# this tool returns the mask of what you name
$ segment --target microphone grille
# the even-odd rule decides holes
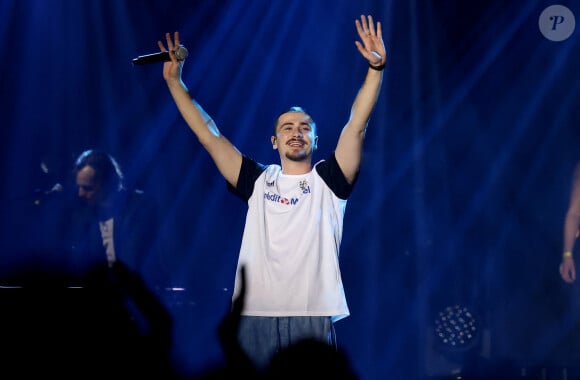
[[[177,50],[175,51],[175,55],[178,60],[182,60],[186,59],[188,55],[188,51],[183,45],[179,45]]]

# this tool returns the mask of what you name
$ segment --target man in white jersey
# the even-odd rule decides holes
[[[311,116],[299,107],[292,107],[279,115],[271,141],[273,148],[279,151],[280,164],[263,165],[244,155],[221,133],[213,120],[191,96],[181,77],[184,61],[177,59],[175,52],[180,44],[178,32],[165,34],[167,47],[159,40],[158,45],[162,52],[169,51],[171,61],[164,63],[163,75],[172,96],[183,118],[202,144],[227,182],[230,190],[248,203],[248,209],[238,262],[234,293],[234,299],[241,291],[240,268],[245,268],[245,299],[238,331],[239,345],[258,368],[265,368],[274,354],[289,345],[307,338],[321,339],[336,347],[333,323],[349,315],[339,267],[339,250],[342,237],[343,219],[347,200],[357,179],[367,125],[380,91],[386,59],[386,54],[380,21],[375,25],[372,16],[362,16],[354,22],[360,39],[354,43],[369,65],[364,81],[353,103],[349,119],[342,131],[334,153],[313,165],[313,153],[317,146],[316,126]]]

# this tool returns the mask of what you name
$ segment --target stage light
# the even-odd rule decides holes
[[[434,324],[435,334],[439,348],[444,351],[451,352],[462,352],[470,349],[477,343],[479,336],[479,329],[477,317],[468,307],[462,305],[456,304],[444,308],[437,313],[437,317]]]

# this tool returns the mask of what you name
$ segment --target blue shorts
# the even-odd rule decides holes
[[[253,363],[259,369],[263,369],[267,367],[273,355],[282,349],[303,339],[316,339],[327,343],[333,347],[337,347],[334,327],[330,317],[271,317],[249,316],[241,316],[241,319],[238,332],[238,339],[240,346]]]

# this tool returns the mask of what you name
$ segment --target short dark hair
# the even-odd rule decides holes
[[[276,136],[277,128],[278,121],[280,117],[281,116],[286,113],[293,112],[298,112],[303,113],[309,116],[312,121],[311,125],[312,124],[313,128],[316,128],[316,125],[312,117],[303,107],[299,106],[291,106],[277,115],[279,116],[276,117],[273,129],[273,136]]]
[[[95,172],[95,179],[106,191],[117,191],[123,189],[123,174],[117,161],[109,154],[99,150],[93,149],[88,149],[81,153],[76,160],[73,169],[73,175],[76,175],[82,169],[87,166],[91,166]]]

